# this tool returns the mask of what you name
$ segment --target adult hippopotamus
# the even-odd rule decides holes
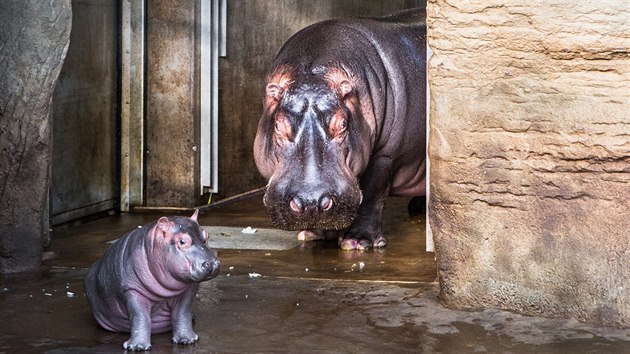
[[[415,9],[380,18],[356,18],[329,20],[314,24],[293,35],[279,51],[266,77],[263,111],[254,144],[255,161],[260,172],[268,181],[264,201],[275,226],[289,230],[301,230],[297,237],[305,240],[338,237],[341,249],[364,249],[384,247],[387,243],[382,231],[382,209],[387,196],[423,196],[425,192],[425,73],[426,54],[424,10]]]
[[[151,346],[151,333],[159,333],[173,330],[173,343],[190,344],[196,342],[198,338],[192,327],[192,308],[200,282],[211,279],[218,274],[220,265],[215,253],[206,246],[207,234],[197,223],[198,210],[190,217],[162,217],[158,221],[134,230],[117,240],[105,253],[102,258],[89,268],[85,278],[85,287],[87,298],[95,318],[100,325],[107,330],[119,332],[131,332],[131,338],[122,345],[127,350],[149,350]]]

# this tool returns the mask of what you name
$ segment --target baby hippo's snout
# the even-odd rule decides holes
[[[211,250],[204,246],[201,251],[197,253],[193,258],[197,258],[192,262],[191,277],[195,281],[199,282],[204,281],[211,279],[215,277],[219,274],[220,268],[220,262],[216,255],[214,251]]]
[[[213,278],[217,276],[220,270],[220,262],[219,260],[215,258],[215,259],[208,261],[203,262],[202,265],[203,270],[208,274],[206,278],[203,279],[206,280]]]

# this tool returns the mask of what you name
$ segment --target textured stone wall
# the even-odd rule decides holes
[[[431,178],[430,216],[437,249],[441,295],[448,306],[459,308],[503,308],[534,315],[569,317],[607,325],[630,326],[630,2],[614,0],[591,1],[429,0],[427,12],[429,46],[435,51],[429,65],[431,112],[430,138]]]
[[[48,210],[47,206],[52,146],[50,112],[54,88],[68,48],[72,19],[70,1],[6,0],[0,2],[0,273],[35,269],[41,262],[44,241],[48,233]]]

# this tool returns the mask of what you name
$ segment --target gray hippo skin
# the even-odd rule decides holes
[[[219,273],[220,263],[215,253],[206,246],[207,234],[197,223],[198,210],[190,217],[162,217],[156,222],[148,224],[129,233],[118,240],[104,253],[103,257],[89,268],[85,278],[85,291],[94,316],[99,325],[108,330],[118,332],[130,332],[132,337],[122,345],[127,350],[151,350],[151,333],[173,332],[172,342],[182,344],[190,344],[198,341],[198,336],[193,330],[192,325],[193,319],[192,308],[200,282],[211,279]]]
[[[426,58],[424,10],[413,9],[382,18],[355,18],[324,21],[305,28],[290,38],[280,50],[267,76],[263,110],[254,144],[255,161],[260,172],[268,181],[264,201],[272,220],[277,227],[289,230],[301,230],[297,237],[304,240],[338,237],[341,249],[364,249],[385,247],[386,242],[382,232],[382,213],[384,201],[388,195],[415,197],[425,195],[425,66]]]

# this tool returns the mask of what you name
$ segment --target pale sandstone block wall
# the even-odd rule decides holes
[[[428,68],[431,94],[430,130],[431,188],[430,214],[437,250],[441,296],[448,306],[459,308],[503,308],[534,315],[570,317],[607,325],[630,326],[630,1],[537,0],[434,0],[428,3],[427,15],[429,44],[434,52]]]

